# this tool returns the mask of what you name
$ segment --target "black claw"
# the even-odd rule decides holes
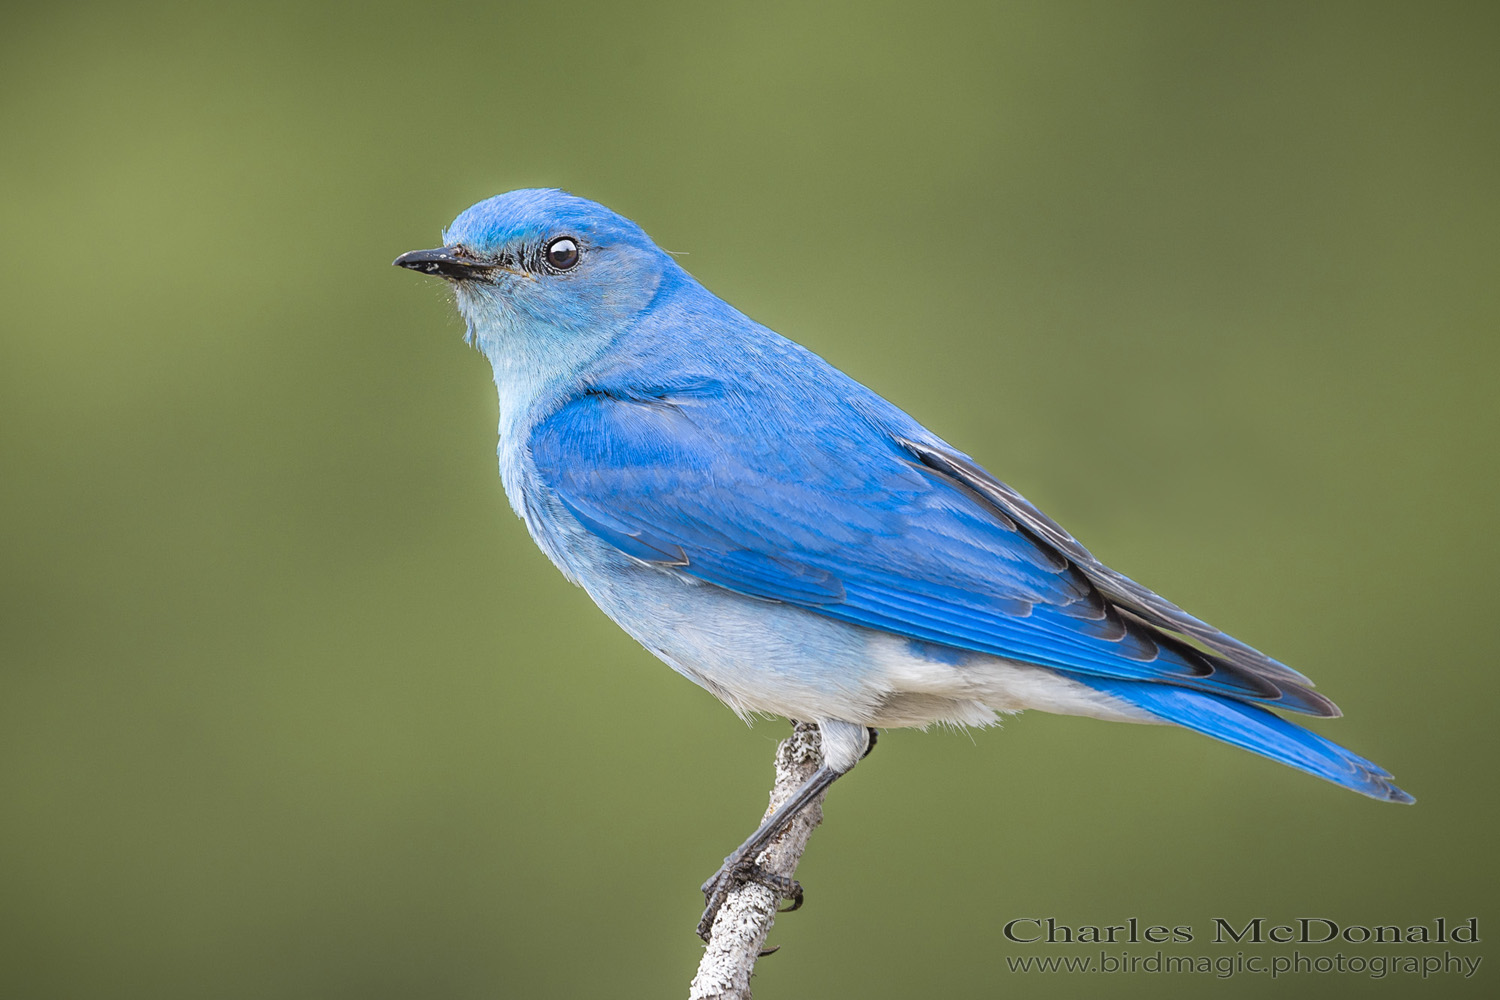
[[[759,865],[754,863],[747,872],[748,879],[760,882],[778,893],[780,898],[790,901],[791,905],[784,908],[779,908],[777,912],[791,912],[801,908],[804,900],[804,890],[800,883],[792,878],[769,872]]]
[[[868,739],[867,747],[861,757],[861,759],[868,757],[875,747],[878,736],[877,730],[872,727],[867,727]]]
[[[734,889],[751,881],[758,882],[777,892],[780,898],[790,901],[790,906],[778,908],[778,912],[791,912],[801,908],[805,895],[801,883],[792,878],[771,872],[754,861],[735,866],[722,868],[702,887],[705,897],[705,908],[697,928],[698,936],[706,942],[711,938],[712,926],[729,893]]]
[[[726,863],[703,885],[702,890],[705,896],[705,907],[697,928],[698,936],[706,942],[710,940],[713,922],[733,888],[746,883],[749,873],[745,864],[731,866],[726,858]]]
[[[710,940],[713,923],[727,896],[732,884],[726,873],[722,871],[707,883],[704,888],[705,900],[705,907],[697,928],[698,936],[706,942]]]
[[[781,946],[777,945],[772,947],[761,950],[757,956],[762,958],[773,954],[779,951]]]

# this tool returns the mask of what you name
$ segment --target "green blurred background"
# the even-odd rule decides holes
[[[389,266],[475,200],[517,186],[560,185],[632,216],[719,295],[872,385],[1029,495],[1113,565],[1314,677],[1348,717],[1316,728],[1391,768],[1420,804],[1388,807],[1186,733],[1027,714],[997,733],[895,732],[834,794],[801,871],[809,905],[778,923],[757,996],[1201,996],[1204,977],[1012,975],[1001,927],[1013,917],[1193,924],[1206,954],[1211,918],[1323,916],[1362,925],[1479,917],[1481,936],[1499,934],[1495,850],[1497,331],[1500,326],[1500,19],[1493,4],[1126,3],[674,5],[296,4],[8,4],[0,37],[0,588],[0,996],[23,998],[679,996],[697,963],[698,885],[759,815],[782,722],[746,726],[633,644],[546,563],[508,509],[495,473],[493,387],[440,286]],[[1220,983],[1228,995],[1366,995],[1368,978],[1307,975]],[[1487,993],[1487,968],[1471,982],[1386,979],[1385,995]]]

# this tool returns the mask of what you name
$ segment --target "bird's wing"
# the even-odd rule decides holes
[[[595,391],[580,395],[539,423],[528,441],[531,457],[542,480],[584,527],[628,555],[751,597],[792,604],[824,616],[930,643],[971,650],[1093,677],[1166,683],[1310,714],[1335,715],[1337,710],[1293,671],[1207,625],[1098,562],[1078,542],[1002,483],[956,452],[904,438],[846,408],[772,419],[719,391],[631,393]]]

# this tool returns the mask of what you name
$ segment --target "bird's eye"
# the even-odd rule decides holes
[[[580,258],[580,250],[575,240],[569,237],[559,237],[548,243],[545,250],[545,258],[548,265],[558,271],[564,271],[572,269],[578,262]]]

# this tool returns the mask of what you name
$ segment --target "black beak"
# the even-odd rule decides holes
[[[393,266],[403,267],[423,273],[450,279],[469,279],[494,269],[494,265],[472,258],[459,246],[453,245],[435,249],[410,251],[393,260]]]

